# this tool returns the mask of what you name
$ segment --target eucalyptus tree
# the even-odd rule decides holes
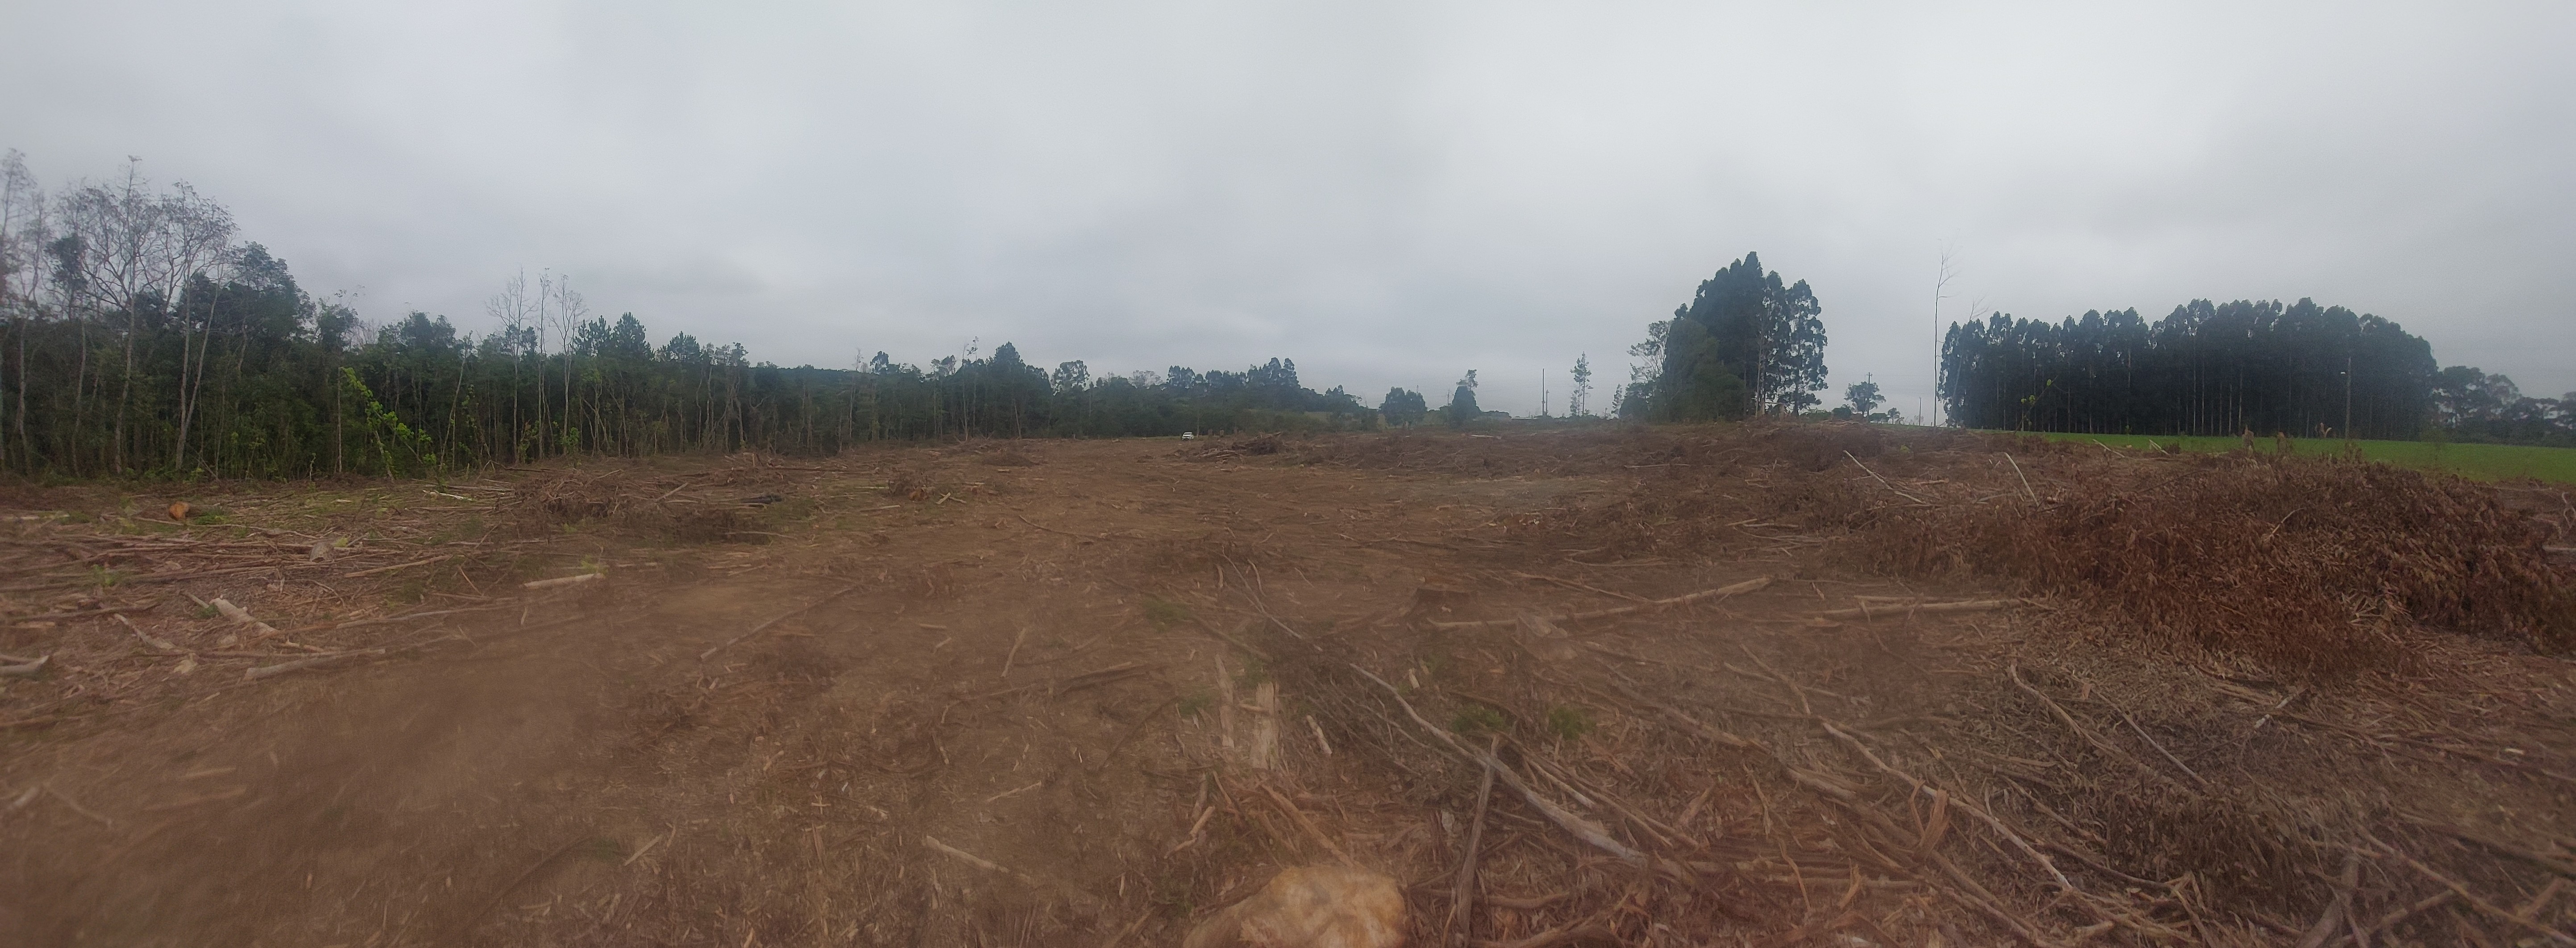
[[[2386,319],[2304,299],[2296,303],[2192,300],[2150,325],[2134,310],[2092,311],[2054,323],[2002,315],[1951,325],[1945,336],[1939,397],[1952,423],[1975,428],[2176,435],[2315,434],[2330,429],[2372,438],[2415,438],[2435,409],[2436,369],[2428,342]]]
[[[1588,400],[1593,387],[1590,380],[1593,374],[1588,363],[1588,354],[1579,354],[1570,372],[1573,382],[1568,398],[1567,415],[1571,418],[1588,417]]]
[[[1757,254],[1749,253],[1700,284],[1691,302],[1675,310],[1672,320],[1649,325],[1649,338],[1631,349],[1632,355],[1660,359],[1652,370],[1637,371],[1621,403],[1621,413],[1670,421],[1741,417],[1751,412],[1796,412],[1817,404],[1828,373],[1822,357],[1827,343],[1821,306],[1806,281],[1788,283],[1777,272],[1764,270]]]

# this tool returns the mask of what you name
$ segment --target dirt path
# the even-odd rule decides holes
[[[1449,730],[1502,733],[1532,778],[1634,847],[1687,855],[1680,869],[1631,868],[1508,799],[1490,817],[1482,937],[1511,941],[1590,918],[1635,945],[1830,928],[1914,943],[1890,932],[2002,932],[2046,910],[2010,845],[1959,851],[1966,876],[1912,875],[1853,835],[1878,774],[1813,721],[1866,735],[1886,768],[1964,788],[1958,760],[1904,738],[1909,721],[1987,721],[1983,764],[2044,782],[2082,778],[2005,728],[2054,727],[2036,704],[2007,719],[1980,711],[2046,688],[2101,725],[2117,696],[2184,686],[2216,696],[2192,713],[2246,720],[2198,673],[2168,666],[2113,683],[2119,651],[2030,642],[2010,613],[1982,611],[1867,621],[1816,615],[1928,591],[1806,560],[1793,529],[1749,519],[1734,555],[1590,565],[1579,551],[1514,534],[1515,524],[1634,488],[1633,473],[1494,477],[1279,463],[1160,440],[893,451],[823,463],[673,462],[517,473],[457,506],[497,537],[515,498],[645,497],[672,480],[714,502],[765,504],[714,542],[672,541],[617,515],[544,524],[521,550],[404,591],[488,609],[395,626],[285,636],[319,649],[401,644],[406,650],[248,682],[238,676],[272,661],[203,657],[195,678],[103,617],[14,632],[0,653],[105,635],[118,676],[20,682],[0,702],[48,700],[59,725],[13,728],[0,770],[0,940],[27,945],[1174,944],[1193,917],[1248,893],[1280,865],[1351,860],[1411,885],[1419,944],[1436,944],[1474,777],[1349,669],[1382,675]],[[2123,751],[2185,806],[2238,761],[2267,754],[2264,734],[2221,750],[2128,740]],[[2210,845],[2214,861],[2243,856],[2220,842],[2120,839],[2115,810],[2047,816],[2010,807],[2089,865],[2158,845]],[[2210,883],[2123,897],[2099,874],[2085,879],[2126,932],[2191,931]],[[1617,608],[1765,577],[1762,590],[1573,626],[1567,637],[1443,623]],[[192,653],[238,628],[165,605],[135,625]],[[303,580],[217,579],[156,590],[284,602]],[[2227,929],[2259,940],[2308,922],[2246,910]],[[51,692],[93,680],[129,690],[91,711]],[[1866,806],[1916,814],[1908,835],[1939,841],[1903,788]],[[324,513],[299,538],[402,514]],[[2282,884],[2270,866],[2216,874],[2245,892]],[[603,579],[525,592],[518,581],[586,572]],[[2194,825],[2230,832],[2223,811]]]

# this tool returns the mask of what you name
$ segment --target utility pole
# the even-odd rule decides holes
[[[1541,400],[1539,416],[1543,418],[1548,417],[1550,409],[1549,394],[1546,383],[1546,370],[1542,367],[1540,382],[1540,396]]]

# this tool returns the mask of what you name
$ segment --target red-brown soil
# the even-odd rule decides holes
[[[1287,864],[1354,862],[1404,882],[1419,944],[2295,944],[2543,944],[2576,919],[2576,719],[2568,565],[2546,559],[2576,521],[2565,497],[2327,465],[2075,452],[2004,440],[1795,426],[1200,441],[974,442],[809,460],[750,457],[556,463],[458,481],[13,489],[0,497],[0,663],[48,658],[0,691],[0,943],[16,945],[1165,945]],[[1488,748],[1501,769],[1483,818],[1476,902],[1459,929],[1450,910]],[[198,605],[222,597],[280,632],[266,637]],[[1665,606],[1651,602],[1766,579],[1759,589]],[[246,672],[338,652],[336,660],[254,679]],[[529,590],[524,582],[592,573],[601,579]]]

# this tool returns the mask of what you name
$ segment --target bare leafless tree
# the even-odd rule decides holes
[[[559,452],[569,453],[579,447],[575,432],[572,399],[575,370],[576,348],[582,324],[588,315],[585,298],[573,288],[570,274],[552,279],[552,310],[564,364],[562,420],[557,433]]]
[[[51,237],[44,196],[21,153],[13,148],[0,158],[0,313],[11,321],[17,363],[14,372],[0,372],[0,395],[8,394],[7,383],[15,381],[15,397],[5,415],[18,441],[17,450],[22,455],[33,454],[27,430],[27,343],[32,322],[36,317],[37,295],[44,282],[44,246]],[[0,468],[5,468],[10,458],[8,439],[0,434]]]
[[[175,184],[168,194],[155,193],[141,172],[139,159],[131,159],[121,180],[108,184],[86,184],[63,196],[55,205],[61,228],[75,244],[57,255],[59,264],[70,271],[74,314],[96,319],[115,311],[123,316],[122,362],[117,407],[110,435],[109,466],[119,472],[127,470],[130,420],[136,371],[136,347],[147,319],[157,322],[169,318],[192,281],[225,260],[236,228],[228,211],[210,199],[200,197],[185,183]]]
[[[540,317],[542,293],[535,297],[530,296],[526,274],[522,270],[504,282],[502,290],[486,300],[486,311],[501,324],[504,351],[512,358],[511,459],[519,460],[518,446],[525,442],[526,424],[519,399],[522,373],[528,356],[540,352],[542,343]],[[543,376],[539,380],[539,391],[543,391]],[[542,404],[539,409],[539,418],[544,416]]]

